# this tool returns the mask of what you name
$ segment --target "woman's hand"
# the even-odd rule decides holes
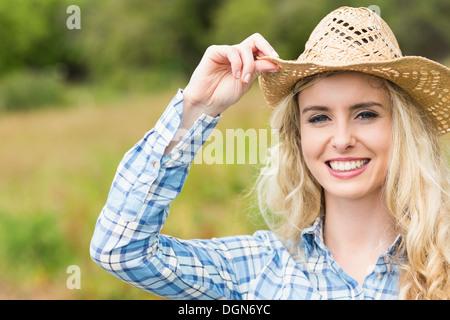
[[[256,57],[269,56],[278,56],[270,44],[259,34],[254,34],[241,43],[233,46],[212,46],[207,49],[202,59],[193,74],[188,85],[184,91],[184,106],[187,111],[197,116],[203,113],[213,116],[217,116],[239,100],[251,87],[255,79],[263,72],[275,72],[280,69],[277,65],[265,60],[256,60]]]
[[[277,65],[265,60],[256,60],[256,57],[269,56],[279,57],[270,44],[260,34],[254,34],[238,45],[230,46],[212,46],[207,49],[202,59],[193,74],[188,84],[183,93],[183,112],[181,124],[173,139],[166,148],[164,154],[169,153],[195,121],[201,114],[205,114],[215,117],[237,102],[251,87],[255,79],[263,72],[275,72],[280,69]]]

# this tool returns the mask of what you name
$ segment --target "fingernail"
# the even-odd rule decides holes
[[[239,71],[237,72],[235,77],[237,78],[235,79],[240,79],[241,77],[241,71]]]
[[[253,74],[249,73],[245,76],[244,81],[245,83],[249,83],[252,75]]]
[[[270,54],[274,57],[279,58],[279,56],[277,52],[276,51],[272,51],[272,54]]]

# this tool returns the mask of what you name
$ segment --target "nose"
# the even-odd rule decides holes
[[[336,151],[343,153],[344,152],[354,147],[356,143],[356,139],[351,127],[347,124],[341,124],[336,126],[331,139],[331,143],[332,147],[336,149]]]

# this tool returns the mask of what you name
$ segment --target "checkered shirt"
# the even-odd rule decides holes
[[[183,107],[182,90],[179,90],[154,127],[125,155],[118,168],[106,203],[97,221],[90,248],[92,260],[115,276],[132,285],[170,299],[337,299],[396,299],[398,294],[398,280],[399,268],[394,259],[394,254],[399,242],[399,237],[386,252],[380,256],[372,271],[361,285],[338,265],[324,243],[322,233],[323,220],[320,216],[311,226],[303,230],[300,242],[294,246],[297,254],[291,252],[272,231],[259,231],[252,235],[234,236],[204,240],[182,240],[159,233],[169,213],[169,205],[181,191],[192,161],[221,117],[201,116],[172,151],[163,157],[165,148],[173,138],[180,124]]]

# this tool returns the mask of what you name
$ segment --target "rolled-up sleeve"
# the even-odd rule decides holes
[[[221,115],[215,118],[202,114],[171,152],[164,156],[164,150],[173,138],[180,125],[183,108],[182,90],[179,90],[154,127],[130,150],[125,155],[118,168],[111,187],[106,204],[101,212],[96,224],[90,247],[90,253],[93,260],[104,269],[121,279],[143,289],[161,294],[158,290],[158,278],[171,277],[162,265],[169,265],[176,256],[177,252],[161,252],[160,241],[167,243],[168,239],[161,240],[160,231],[168,215],[170,203],[177,197],[181,190],[193,159],[219,121]],[[169,292],[174,289],[164,288]],[[150,258],[154,258],[150,264]]]
[[[240,236],[203,240],[197,239],[183,240],[159,234],[169,213],[169,205],[180,193],[194,158],[222,116],[214,117],[202,114],[169,154],[163,156],[165,150],[180,126],[183,106],[182,92],[179,91],[156,124],[123,158],[115,175],[107,201],[97,221],[90,248],[90,253],[93,261],[115,276],[139,288],[170,299],[243,299],[248,295],[250,283],[262,269],[274,256],[272,239],[263,232],[250,236]]]

